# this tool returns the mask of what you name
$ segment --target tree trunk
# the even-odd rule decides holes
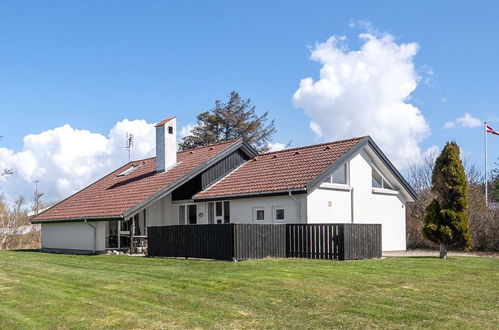
[[[440,243],[440,258],[443,259],[447,259],[447,247],[448,249],[447,243]]]

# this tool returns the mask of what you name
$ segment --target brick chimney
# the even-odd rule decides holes
[[[176,117],[172,117],[163,120],[155,125],[156,129],[156,172],[159,173],[164,172],[173,166],[177,163],[177,152],[176,129]]]

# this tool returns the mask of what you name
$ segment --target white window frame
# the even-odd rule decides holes
[[[261,207],[254,207],[253,210],[253,221],[256,223],[264,222],[266,220],[265,217],[265,209],[262,205]],[[264,213],[264,218],[260,220],[258,219],[257,218],[258,211],[263,211]]]
[[[393,190],[394,190],[392,185],[381,172],[373,163],[371,166],[373,171],[375,171],[378,173],[382,180],[381,185],[381,187],[376,187],[372,186],[373,189]],[[371,177],[371,186],[372,184],[373,177]],[[385,182],[388,186],[389,187],[385,187]],[[371,172],[371,176],[374,176],[372,174]]]
[[[321,183],[325,183],[329,185],[348,186],[349,186],[350,182],[350,171],[349,162],[345,162],[340,166],[338,167],[328,175],[328,177]],[[333,177],[333,173],[334,173],[342,167],[343,166],[345,170],[345,183],[338,183],[334,182]]]
[[[272,209],[272,218],[273,222],[285,222],[286,220],[286,208],[283,206],[273,206]],[[284,219],[277,219],[277,215],[276,214],[278,209],[280,209],[284,210]]]
[[[213,203],[213,218],[214,224],[218,224],[231,223],[231,205],[230,200],[217,200],[215,201],[207,202],[206,205],[207,223],[209,223],[210,213],[209,215],[210,209],[208,204]],[[216,203],[222,203],[222,215],[217,217],[216,212]],[[225,222],[225,203],[229,203],[229,222]],[[222,219],[220,223],[217,223],[218,219]]]
[[[195,205],[196,207],[196,224],[200,223],[199,222],[199,218],[198,213],[199,205],[196,203],[181,203],[183,204],[178,204],[177,213],[177,220],[179,225],[183,225],[182,224],[186,225],[190,225],[188,222],[188,206]],[[185,211],[184,216],[184,223],[180,223],[180,207],[183,206],[184,206]]]

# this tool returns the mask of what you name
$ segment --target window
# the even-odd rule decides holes
[[[188,206],[187,215],[188,223],[191,224],[196,224],[197,222],[197,205],[193,204],[189,205]]]
[[[134,220],[134,236],[147,236],[146,217],[146,210],[144,210],[141,216],[140,214],[135,215]]]
[[[130,231],[130,222],[129,220],[125,220],[120,222],[120,231]]]
[[[173,134],[173,127],[172,126],[168,126],[168,132],[169,134]]]
[[[197,224],[197,205],[195,204],[186,204],[182,205],[179,205],[179,209],[178,216],[179,224]]]
[[[253,219],[257,221],[264,221],[265,219],[265,215],[264,208],[262,207],[257,207],[253,209]]]
[[[137,165],[133,165],[129,168],[117,175],[118,177],[125,176],[132,172],[138,168],[139,168],[143,165],[141,164]]]
[[[347,183],[346,176],[347,171],[346,170],[346,163],[345,163],[333,172],[332,177],[332,183],[342,184],[346,184]]]
[[[214,203],[208,203],[208,222],[209,224],[213,224],[215,223],[214,218]]]
[[[106,224],[106,249],[114,249],[118,248],[118,221],[107,221]]]
[[[285,211],[284,207],[274,207],[273,210],[274,216],[273,220],[276,221],[281,221],[285,220]]]
[[[373,166],[372,169],[372,187],[375,188],[393,189],[391,185],[387,182],[377,169],[376,170]]]
[[[213,223],[219,224],[226,223],[230,223],[230,201],[223,201],[218,202],[212,202],[208,203],[208,223],[212,224]]]
[[[347,163],[345,163],[339,167],[330,175],[322,182],[328,183],[341,184],[347,184]]]
[[[223,214],[224,223],[229,223],[230,221],[230,205],[228,201],[224,201],[226,202],[223,202],[224,208],[224,216]]]
[[[185,224],[185,205],[180,205],[179,208],[179,214],[178,212],[179,220],[179,224]]]

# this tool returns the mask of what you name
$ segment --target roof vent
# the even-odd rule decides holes
[[[301,153],[299,151],[294,151],[296,152],[293,154],[298,155]]]
[[[274,154],[272,157],[273,159],[278,158],[277,154]]]
[[[214,148],[212,147],[210,147],[209,150],[214,150]]]
[[[194,151],[190,151],[189,154],[194,154]]]
[[[332,148],[329,146],[327,146],[323,149],[325,150],[329,150]]]

